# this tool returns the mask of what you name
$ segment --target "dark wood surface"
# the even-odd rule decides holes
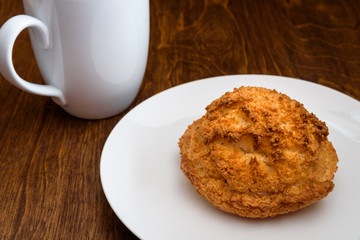
[[[48,98],[30,94],[19,90],[0,77],[0,239],[137,239],[114,214],[105,197],[100,182],[99,167],[102,148],[113,127],[130,109],[151,96],[171,87],[198,79],[221,75],[254,73],[287,76],[315,82],[336,89],[360,101],[360,1],[304,1],[298,0],[266,1],[186,0],[182,1],[150,0],[151,14],[151,34],[148,64],[143,84],[137,98],[128,110],[112,118],[94,121],[81,120],[70,116]],[[19,74],[24,78],[36,83],[43,83],[32,53],[26,30],[17,40],[14,51],[14,63]],[[22,0],[0,0],[0,25],[12,16],[23,13]]]

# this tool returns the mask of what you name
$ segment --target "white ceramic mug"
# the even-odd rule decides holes
[[[146,67],[149,41],[149,0],[23,0],[26,15],[18,15],[8,20],[0,29],[0,70],[5,79],[19,88],[34,94],[49,96],[67,112],[77,117],[89,119],[97,119],[109,117],[117,114],[126,109],[134,100],[140,87]],[[12,60],[12,51],[17,35],[26,28],[28,28],[35,57],[44,80],[45,85],[28,82],[21,78],[15,71]]]

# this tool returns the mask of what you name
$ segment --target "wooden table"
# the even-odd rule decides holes
[[[295,0],[271,1],[187,0],[181,1],[151,0],[151,34],[148,64],[143,84],[138,96],[129,109],[117,116],[105,120],[91,121],[83,120],[70,116],[48,98],[29,94],[19,90],[0,77],[0,239],[136,239],[112,211],[102,190],[99,173],[100,158],[103,146],[113,127],[130,109],[156,93],[180,84],[208,77],[232,74],[268,74],[294,77],[318,83],[340,91],[360,101],[360,4],[359,0],[339,1],[307,1]],[[27,32],[23,32],[17,41],[14,52],[14,62],[19,75],[37,84],[43,82],[32,53]],[[9,17],[23,13],[22,0],[0,0],[0,25]]]

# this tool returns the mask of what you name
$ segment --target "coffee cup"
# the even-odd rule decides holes
[[[68,113],[79,118],[90,119],[99,119],[114,116],[125,110],[134,101],[142,82],[147,62],[149,39],[149,0],[23,0],[25,14],[12,17],[4,23],[0,30],[0,71],[4,78],[17,87],[31,93],[50,97]],[[40,71],[43,78],[44,84],[38,84],[29,82],[19,76],[13,66],[12,53],[15,41],[19,34],[28,27],[33,51]]]

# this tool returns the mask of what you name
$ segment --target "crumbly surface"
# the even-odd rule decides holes
[[[207,106],[205,115],[191,124],[180,139],[179,143],[181,158],[181,169],[199,193],[215,206],[227,212],[250,218],[263,218],[295,211],[311,204],[327,196],[334,186],[332,181],[337,168],[338,157],[335,150],[327,138],[328,134],[328,127],[313,114],[308,112],[302,104],[277,91],[258,87],[241,87],[227,93]]]

